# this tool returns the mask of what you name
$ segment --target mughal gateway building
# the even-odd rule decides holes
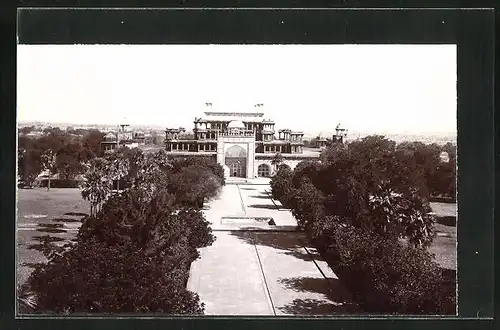
[[[220,112],[206,111],[203,118],[195,118],[194,123],[193,135],[188,138],[182,135],[184,128],[166,128],[165,150],[171,154],[187,156],[212,157],[224,167],[226,176],[244,178],[268,177],[274,174],[276,168],[272,161],[276,154],[281,153],[283,160],[282,164],[292,169],[302,161],[319,157],[320,150],[304,149],[302,132],[285,129],[279,130],[276,139],[275,124],[272,120],[264,118],[264,113],[258,112],[243,113],[239,112]]]

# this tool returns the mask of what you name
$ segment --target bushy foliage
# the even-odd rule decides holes
[[[90,202],[91,212],[91,216],[97,213],[102,205],[110,196],[112,189],[112,180],[107,173],[108,171],[109,162],[105,159],[101,158],[95,158],[91,160],[84,177],[85,183],[81,192],[82,198]]]
[[[175,314],[200,314],[203,310],[197,295],[186,290],[184,285],[186,270],[181,267],[177,266],[178,261],[173,258],[159,254],[150,255],[147,251],[134,249],[132,245],[111,245],[95,240],[80,242],[73,248],[54,258],[45,266],[36,268],[29,280],[30,289],[36,293],[36,312],[72,313],[114,313],[118,312],[127,313],[141,313],[153,312]]]
[[[430,208],[425,192],[418,189],[422,178],[417,176],[407,176],[408,168],[397,156],[394,143],[382,137],[376,136],[366,138],[348,145],[334,144],[325,151],[320,161],[305,161],[298,164],[291,177],[291,186],[287,191],[294,193],[287,196],[278,189],[275,197],[288,203],[297,219],[300,227],[307,228],[307,223],[317,221],[318,215],[329,215],[345,224],[375,232],[383,236],[409,239],[412,244],[421,246],[428,245],[434,237],[433,223],[435,219],[429,214]],[[271,182],[272,186],[286,187],[282,176],[277,175]]]
[[[85,169],[84,164],[94,157],[93,152],[89,150],[84,148],[81,144],[77,143],[67,143],[58,150],[56,155],[56,159],[55,166],[59,174],[61,179],[66,179],[70,180],[75,178],[79,174],[83,173]]]
[[[450,143],[440,146],[436,144],[426,144],[419,142],[406,142],[398,145],[397,150],[401,153],[406,155],[407,160],[414,163],[415,171],[421,173],[424,178],[426,187],[430,195],[446,197],[456,200],[456,146]],[[446,152],[448,155],[448,162],[445,162],[440,159],[441,152]]]
[[[139,151],[125,151],[114,154],[119,159],[105,159],[97,158],[91,161],[86,177],[87,185],[82,191],[82,196],[89,199],[94,206],[92,214],[86,218],[79,231],[75,244],[49,256],[49,264],[39,266],[32,274],[25,289],[34,292],[37,312],[58,312],[62,313],[89,312],[113,313],[120,312],[153,312],[173,314],[203,314],[203,307],[197,295],[186,289],[190,265],[199,255],[197,249],[212,244],[215,239],[197,201],[215,196],[222,183],[212,169],[217,170],[216,166],[205,167],[199,164],[175,163],[178,167],[174,169],[173,162],[161,153],[146,155]],[[121,175],[125,177],[127,182],[126,188],[116,192],[111,192],[110,183],[118,170],[109,170],[109,164],[126,159]]]
[[[420,196],[416,189],[410,189],[409,194],[398,193],[389,187],[380,185],[377,190],[369,197],[369,211],[371,228],[378,234],[385,237],[392,236],[396,237],[407,238],[409,242],[416,246],[428,246],[432,241],[434,237],[434,218],[429,214],[431,210],[429,203]]]
[[[390,239],[350,226],[333,225],[325,234],[327,244],[321,246],[328,261],[335,266],[335,270],[354,296],[356,300],[365,311],[381,313],[416,314],[455,314],[455,293],[448,290],[438,265],[434,262],[431,254],[422,248],[404,244],[397,240]]]
[[[293,173],[289,167],[283,167],[280,167],[276,174],[272,178],[271,183],[270,181],[272,195],[275,199],[280,200],[284,207],[290,207],[291,203],[290,196],[294,196],[293,190],[295,189],[292,184],[292,177]]]
[[[192,208],[179,207],[176,203],[175,196],[165,191],[158,191],[149,202],[145,202],[141,190],[132,189],[120,195],[114,196],[107,201],[97,216],[87,218],[79,232],[78,239],[84,241],[92,238],[96,238],[109,244],[128,245],[132,244],[138,248],[153,251],[164,251],[171,239],[172,233],[181,234],[187,238],[188,247],[184,248],[185,252],[189,252],[197,258],[196,248],[212,244],[214,238],[201,210]]]
[[[177,203],[184,205],[190,205],[202,207],[205,199],[209,199],[217,196],[222,186],[220,181],[214,173],[208,168],[198,165],[190,165],[183,168],[176,173],[172,174],[169,181],[168,190],[175,194]]]
[[[41,154],[35,150],[29,149],[31,150],[20,149],[18,152],[18,173],[21,179],[26,186],[32,187],[33,183],[42,170],[42,165]]]
[[[304,229],[308,229],[317,219],[321,218],[326,214],[323,206],[324,198],[323,194],[314,186],[309,178],[304,177],[298,187],[295,193],[295,197],[291,201],[291,207],[292,213],[295,217],[297,219],[298,227]]]
[[[274,166],[275,170],[279,168],[279,165],[283,163],[284,161],[284,159],[281,153],[279,152],[277,152],[273,157],[271,160],[271,164]]]
[[[201,211],[197,209],[176,209],[172,195],[159,191],[148,203],[144,203],[140,190],[131,189],[120,195],[116,195],[107,200],[98,214],[87,218],[79,231],[76,245],[65,251],[52,257],[47,265],[38,267],[28,281],[29,288],[36,292],[38,311],[47,311],[68,313],[83,312],[157,312],[173,314],[198,314],[203,312],[203,307],[200,303],[197,295],[190,292],[185,288],[191,262],[198,258],[197,248],[212,244],[214,237]]]
[[[225,180],[224,171],[223,167],[219,164],[213,159],[206,157],[177,157],[172,159],[172,172],[177,173],[183,169],[190,166],[200,166],[210,170],[219,180],[221,185],[225,185]]]
[[[426,172],[418,164],[422,159],[397,148],[395,143],[380,136],[373,136],[347,144],[332,144],[321,155],[320,161],[310,161],[299,163],[293,172],[280,169],[271,181],[273,197],[290,207],[298,222],[298,226],[304,230],[311,241],[324,255],[328,263],[340,274],[365,310],[371,312],[431,314],[454,313],[454,292],[444,290],[445,285],[439,267],[425,249],[434,239],[434,218],[430,215],[429,194],[426,182]]]
[[[85,172],[85,165],[91,159],[100,155],[100,146],[104,133],[94,130],[80,130],[79,135],[71,134],[56,127],[45,129],[45,135],[35,138],[24,136],[19,136],[18,143],[18,170],[22,180],[29,186],[44,169],[49,169],[52,174],[59,173],[61,179],[69,180],[73,180],[77,175]],[[34,128],[21,129],[21,133],[27,133]]]

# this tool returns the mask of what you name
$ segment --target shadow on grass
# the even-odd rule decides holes
[[[26,262],[24,263],[22,263],[21,266],[27,267],[34,268],[39,265],[43,264],[43,262],[34,263]]]
[[[35,230],[39,232],[56,233],[66,233],[66,229],[62,229],[63,225],[62,223],[40,223],[36,225],[40,228],[38,228]]]
[[[301,238],[303,237],[302,233],[297,233],[291,229],[287,231],[263,231],[257,229],[253,231],[248,228],[245,230],[231,231],[231,235],[235,236],[246,242],[247,244],[264,246],[273,248],[281,251],[282,254],[288,255],[307,261],[313,261],[314,257],[307,253],[304,248]]]
[[[41,227],[43,228],[39,228],[35,230],[39,232],[52,233],[66,233],[68,232],[64,229],[57,228],[53,228]]]
[[[66,240],[64,238],[47,235],[43,235],[45,236],[34,236],[33,239],[38,241],[41,242],[57,242]]]
[[[38,223],[37,225],[38,227],[49,228],[60,228],[64,226],[63,224],[57,223]]]
[[[77,223],[80,223],[84,220],[82,219],[63,218],[55,218],[51,220],[57,222]]]
[[[289,289],[298,292],[308,292],[324,295],[324,300],[316,299],[296,299],[291,303],[279,308],[283,313],[298,315],[324,315],[347,314],[362,313],[357,305],[352,302],[352,297],[341,284],[339,280],[335,279],[316,278],[308,277],[295,277],[293,278],[283,278],[278,281]]]
[[[456,225],[456,216],[437,216],[436,218],[436,222],[443,225],[447,226],[451,226],[455,227]]]
[[[301,316],[320,315],[328,315],[351,314],[361,314],[359,313],[346,311],[345,305],[337,305],[333,303],[330,303],[324,300],[313,299],[307,298],[309,299],[294,299],[291,303],[284,306],[278,308],[282,313]]]
[[[261,195],[256,195],[250,196],[248,197],[259,199],[265,199],[269,200],[271,199],[267,194],[263,194]]]
[[[46,256],[52,251],[56,248],[51,244],[53,243],[40,243],[38,244],[32,244],[28,246],[27,247],[28,250],[34,250],[38,251],[42,253]]]
[[[271,204],[251,204],[253,205],[249,205],[246,207],[250,208],[267,209],[278,210],[278,209],[275,205]]]
[[[63,215],[70,216],[79,216],[84,217],[89,216],[89,214],[76,212],[66,212],[68,213],[64,213]]]
[[[56,242],[61,242],[66,241],[68,240],[60,237],[59,237],[47,235],[42,235],[44,236],[34,236],[33,239],[39,243],[27,245],[27,249],[31,250],[35,250],[44,253],[44,254],[56,248],[57,247],[53,244]]]

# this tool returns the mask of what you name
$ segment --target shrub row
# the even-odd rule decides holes
[[[43,267],[39,266],[35,269],[30,280],[30,287],[37,295],[36,310],[37,314],[46,312],[71,314],[76,313],[146,313],[150,312],[176,314],[200,314],[204,311],[197,295],[186,290],[184,284],[189,268],[186,263],[179,267],[175,267],[176,260],[167,260],[159,255],[149,255],[143,250],[135,250],[123,245],[108,245],[104,242],[94,241],[85,241],[51,260],[48,265]]]
[[[32,292],[35,300],[33,313],[155,313],[178,314],[202,314],[204,309],[197,294],[188,291],[186,287],[191,263],[199,257],[197,249],[212,244],[215,238],[200,208],[191,201],[214,196],[220,187],[220,183],[209,168],[206,175],[200,175],[198,170],[207,168],[202,165],[183,164],[174,170],[167,172],[151,172],[155,175],[141,177],[143,184],[134,185],[119,193],[108,196],[98,211],[87,217],[80,228],[75,242],[60,248],[53,246],[47,250],[48,263],[37,266],[22,290],[22,297],[29,297],[28,292]],[[154,158],[147,158],[143,168],[152,168]]]
[[[175,314],[203,314],[203,307],[197,295],[187,290],[186,286],[191,262],[198,258],[197,248],[212,244],[214,238],[208,223],[199,209],[175,207],[173,196],[163,192],[156,194],[148,204],[143,202],[140,191],[129,190],[122,194],[111,197],[96,216],[87,217],[79,231],[76,244],[59,249],[52,249],[48,264],[37,266],[25,286],[37,294],[36,312],[77,313],[95,312],[100,313],[120,312],[125,313],[149,312]]]
[[[349,226],[335,225],[312,241],[328,263],[335,271],[364,311],[374,313],[399,314],[432,314],[439,315],[455,313],[455,290],[454,283],[449,284],[449,279],[444,278],[438,265],[434,262],[431,254],[423,248],[410,246],[397,240],[389,240],[365,231]]]
[[[434,225],[435,219],[431,214],[423,177],[409,158],[402,157],[397,151],[394,142],[378,136],[373,136],[347,144],[334,144],[322,153],[321,162],[309,161],[298,164],[294,170],[280,169],[271,181],[272,196],[290,209],[297,220],[298,227],[304,230],[313,246],[317,248],[352,293],[356,301],[364,311],[372,313],[407,314],[455,314],[455,282],[453,276],[445,276],[433,257],[426,249],[432,241],[435,233]]]

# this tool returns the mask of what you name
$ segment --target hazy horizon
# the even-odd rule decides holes
[[[182,127],[192,130],[194,117],[203,117],[205,111],[263,112],[276,122],[276,129],[288,128],[312,135],[333,131],[338,123],[352,132],[387,134],[456,134],[456,45],[111,45],[18,45],[18,122],[47,122],[80,125],[117,125],[124,122],[135,126]],[[264,103],[262,108],[253,108],[256,103]],[[214,106],[206,107],[205,102],[211,102]]]
[[[48,121],[44,121],[38,120],[34,121],[26,120],[25,121],[21,120],[22,121],[18,121],[18,126],[20,126],[37,123],[42,124],[46,124],[52,127],[58,127],[62,129],[68,126],[72,126],[73,128],[82,127],[86,127],[99,126],[112,127],[116,126],[116,129],[118,129],[119,124],[111,124],[87,123],[83,123]],[[400,135],[425,135],[429,136],[436,135],[447,136],[452,135],[456,135],[456,132],[449,131],[449,132],[444,131],[428,132],[388,132],[366,131],[359,131],[349,130],[349,132],[355,134],[377,134]],[[154,124],[128,124],[132,127],[148,127],[152,129],[160,129],[164,130],[166,127],[160,125]],[[190,126],[184,127],[188,133],[194,128],[194,124]],[[329,131],[325,131],[320,133],[330,132],[333,133],[335,130],[334,128]],[[176,127],[174,124],[173,128],[182,127],[178,125]],[[307,135],[309,132],[303,132]]]

